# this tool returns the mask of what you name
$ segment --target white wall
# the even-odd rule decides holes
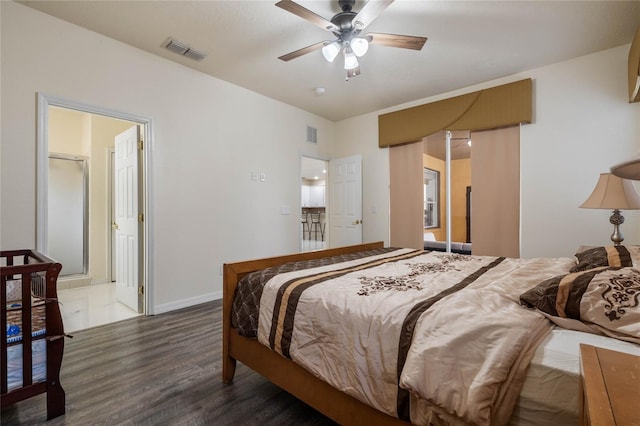
[[[535,124],[522,127],[521,146],[522,180],[522,231],[523,257],[572,254],[579,245],[592,245],[611,244],[612,225],[608,221],[611,211],[581,209],[577,207],[584,202],[594,189],[600,173],[609,172],[611,166],[632,157],[640,148],[640,135],[637,124],[640,118],[640,104],[628,104],[627,61],[629,46],[624,46],[532,71],[531,75],[535,79],[536,109]],[[626,243],[640,244],[640,218],[636,211],[625,212],[626,221],[622,228]]]
[[[534,79],[535,122],[521,127],[521,257],[555,256],[571,256],[580,245],[610,244],[612,228],[608,221],[609,211],[579,209],[579,205],[587,198],[596,184],[599,173],[608,172],[612,165],[636,156],[640,151],[640,104],[627,104],[626,74],[629,45],[626,45],[486,83],[364,115],[337,123],[334,153],[345,155],[351,153],[362,153],[365,186],[363,198],[364,208],[364,240],[369,241],[383,239],[388,243],[388,184],[388,149],[378,149],[378,114],[401,109],[525,78]],[[640,244],[640,211],[624,212],[626,220],[622,228],[626,244]],[[373,206],[378,213],[371,213]]]
[[[227,83],[60,20],[13,2],[0,2],[1,12],[1,173],[1,248],[6,249],[36,247],[36,221],[36,92],[73,101],[152,119],[154,139],[151,149],[151,175],[150,211],[146,212],[151,224],[152,276],[154,311],[160,312],[210,299],[221,297],[221,263],[299,251],[299,214],[281,215],[281,206],[290,206],[294,212],[300,201],[300,154],[321,158],[329,158],[328,144],[333,136],[333,123],[298,109]],[[318,128],[318,144],[312,146],[306,142],[306,125]],[[266,182],[250,180],[251,171],[266,173]]]

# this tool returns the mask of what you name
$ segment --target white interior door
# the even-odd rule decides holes
[[[134,126],[115,137],[115,198],[116,258],[116,296],[117,300],[139,313],[141,306],[139,288],[141,284],[139,273],[139,248],[140,236],[138,194],[139,173],[138,166],[138,151],[139,131],[138,126]]]
[[[330,184],[331,209],[330,220],[331,237],[330,242],[333,247],[352,245],[362,243],[362,159],[360,155],[330,160],[330,172],[329,176]]]

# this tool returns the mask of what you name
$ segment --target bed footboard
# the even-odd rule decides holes
[[[262,375],[275,384],[340,424],[347,425],[365,424],[388,425],[407,425],[407,423],[387,415],[330,386],[291,361],[270,350],[256,340],[242,336],[231,326],[231,311],[235,290],[240,279],[251,272],[286,263],[375,249],[384,247],[383,241],[365,244],[338,248],[242,262],[224,264],[223,303],[223,366],[222,379],[224,383],[231,384],[234,378],[237,360]]]
[[[302,253],[224,264],[223,269],[223,381],[225,383],[232,383],[235,372],[235,368],[236,358],[232,357],[229,350],[231,323],[231,312],[235,290],[241,278],[252,272],[290,262],[314,259],[319,258],[375,249],[385,247],[383,242],[370,243]]]

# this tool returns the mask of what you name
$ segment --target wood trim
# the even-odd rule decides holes
[[[609,398],[601,369],[599,357],[595,347],[588,345],[580,344],[581,364],[581,375],[582,389],[584,393],[584,401],[583,412],[580,416],[580,420],[585,424],[602,426],[611,425],[615,425],[614,415],[611,409]]]
[[[637,404],[640,399],[640,388],[637,383],[640,376],[640,356],[589,345],[581,345],[581,362],[584,380],[583,387],[583,395],[585,403],[583,417],[587,424],[602,426],[615,425],[638,425],[638,417]]]
[[[379,147],[383,147],[416,142],[441,130],[463,130],[474,131],[487,130],[511,126],[523,123],[531,123],[533,115],[532,88],[532,79],[525,79],[519,81],[474,92],[385,114],[380,115],[378,119],[379,133]]]
[[[332,419],[342,425],[408,425],[408,423],[387,415],[332,387],[293,362],[272,351],[254,339],[240,336],[235,329],[230,331],[229,356],[264,376],[273,383]]]
[[[240,336],[236,330],[231,328],[231,311],[233,296],[239,280],[248,273],[288,262],[306,260],[385,247],[383,241],[365,244],[297,254],[224,264],[223,303],[223,368],[222,377],[224,383],[231,384],[235,373],[236,362],[239,361],[264,376],[275,384],[342,425],[374,424],[379,425],[407,425],[407,423],[383,413],[332,387],[293,362],[270,350],[256,340]]]

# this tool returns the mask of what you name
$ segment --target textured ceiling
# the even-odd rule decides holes
[[[429,38],[422,51],[417,51],[374,45],[360,61],[362,74],[346,82],[341,61],[326,63],[319,50],[288,62],[279,61],[278,56],[321,41],[334,39],[332,34],[274,5],[276,1],[60,1],[20,1],[31,7],[173,61],[335,121],[445,92],[613,47],[630,43],[640,19],[640,1],[433,1],[395,0],[365,31],[423,36]],[[209,54],[202,62],[190,60],[164,49],[163,45],[171,36]],[[313,0],[297,2],[329,20],[339,10],[336,1]],[[324,87],[323,96],[315,96],[315,87]],[[359,10],[365,2],[357,1],[354,10]]]

